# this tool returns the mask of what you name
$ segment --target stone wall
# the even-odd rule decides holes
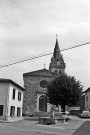
[[[26,91],[24,95],[23,111],[24,114],[27,114],[25,113],[30,114],[34,114],[37,110],[37,92],[42,92],[43,94],[43,91],[46,91],[46,88],[44,88],[40,87],[40,81],[45,80],[48,82],[49,81],[53,78],[52,77],[48,77],[44,76],[46,77],[42,76],[44,77],[40,76],[25,76],[27,75],[23,76],[24,82],[24,86],[26,90]]]

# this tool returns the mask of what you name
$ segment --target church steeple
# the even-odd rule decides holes
[[[54,55],[55,59],[57,55],[57,52],[61,52],[60,51],[58,43],[58,40],[56,36],[56,42],[53,55]]]
[[[51,62],[49,68],[50,71],[55,72],[58,74],[64,73],[65,71],[65,64],[63,59],[63,55],[62,57],[61,53],[58,42],[57,35],[56,37],[56,41],[54,50],[52,58],[51,57]]]

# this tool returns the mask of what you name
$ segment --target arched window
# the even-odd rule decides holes
[[[39,111],[42,111],[47,112],[47,99],[46,95],[42,95],[41,97],[40,95],[39,102]]]

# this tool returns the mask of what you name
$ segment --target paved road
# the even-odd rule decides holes
[[[39,122],[35,121],[32,121],[28,119],[29,120],[23,120],[11,123],[1,123],[0,121],[0,135],[72,135],[78,127],[79,127],[87,120],[83,119],[80,119],[75,117],[73,118],[71,119],[73,120],[68,121],[68,124],[60,123],[55,124],[57,125],[42,125],[37,123]]]

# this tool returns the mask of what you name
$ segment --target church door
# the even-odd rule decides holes
[[[47,112],[47,97],[45,95],[41,95],[43,96],[40,96],[39,101],[39,111],[42,111]]]

